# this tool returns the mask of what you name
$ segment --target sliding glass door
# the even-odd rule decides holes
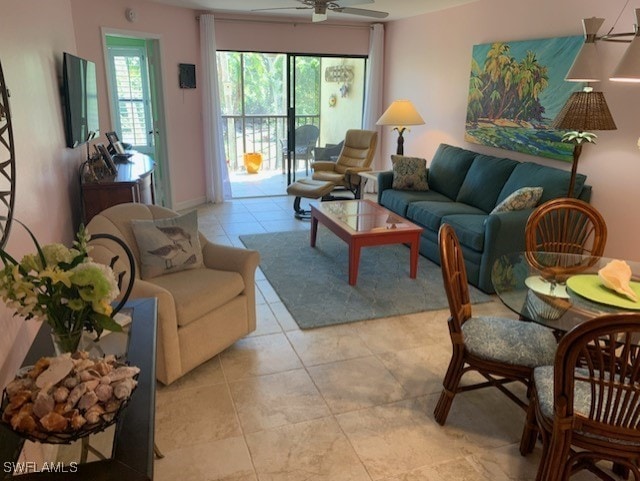
[[[249,197],[285,194],[287,185],[296,179],[312,175],[310,165],[320,151],[317,147],[332,146],[341,142],[347,129],[361,127],[364,92],[365,58],[319,56],[246,52],[218,52],[218,69],[225,150],[232,186],[233,197]],[[335,160],[336,153],[326,159]],[[256,170],[256,160],[260,163]]]
[[[348,129],[361,129],[363,115],[366,59],[361,57],[348,57],[318,56],[291,54],[289,58],[290,78],[288,120],[288,138],[293,140],[288,146],[291,159],[291,167],[288,182],[295,181],[297,177],[311,175],[308,165],[312,160],[336,160],[342,142]]]

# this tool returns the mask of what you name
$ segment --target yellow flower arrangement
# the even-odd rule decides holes
[[[119,290],[114,272],[108,266],[96,263],[88,256],[90,235],[81,225],[71,249],[58,243],[40,246],[32,232],[23,224],[36,246],[36,253],[24,255],[19,263],[4,250],[0,248],[0,258],[5,266],[0,271],[0,297],[7,306],[15,310],[15,314],[29,319],[36,318],[49,323],[55,335],[72,336],[67,350],[75,350],[83,329],[96,332],[99,338],[104,329],[118,331],[122,328],[111,318],[112,310],[111,302],[118,296]]]

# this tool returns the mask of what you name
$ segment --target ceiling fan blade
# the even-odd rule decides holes
[[[377,11],[364,9],[347,7],[339,7],[337,8],[331,8],[331,10],[337,12],[350,14],[370,17],[377,18],[386,18],[389,14],[386,12]]]
[[[374,0],[330,0],[330,1],[326,3],[334,3],[339,8],[344,7],[348,7],[352,5],[357,5],[370,4],[374,3]]]
[[[253,9],[250,11],[255,12],[263,11],[284,10],[307,10],[312,8],[314,7],[272,7],[274,8],[269,8]]]

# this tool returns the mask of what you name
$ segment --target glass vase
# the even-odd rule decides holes
[[[78,350],[83,331],[82,329],[81,329],[69,332],[58,332],[52,331],[51,335],[56,355],[58,356],[65,353],[72,353]]]

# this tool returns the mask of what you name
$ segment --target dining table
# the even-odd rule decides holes
[[[598,271],[614,261],[623,261],[618,259],[579,254],[540,252],[516,252],[501,256],[495,262],[492,269],[492,282],[497,295],[503,303],[523,320],[535,322],[553,329],[559,336],[585,321],[601,315],[608,314],[640,311],[640,301],[635,301],[604,285],[602,278],[598,275]],[[640,300],[640,262],[624,260],[631,274],[629,286]]]

